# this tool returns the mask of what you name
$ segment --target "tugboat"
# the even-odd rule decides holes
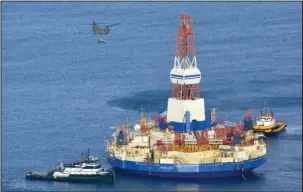
[[[26,173],[26,180],[38,180],[55,181],[78,182],[99,182],[113,184],[115,180],[115,175],[114,171],[110,168],[101,168],[101,165],[98,163],[99,159],[90,155],[88,150],[84,155],[84,156],[81,160],[72,162],[73,163],[65,164],[61,163],[57,168],[48,172],[30,172]]]
[[[286,123],[279,121],[278,122],[274,116],[274,115],[273,111],[269,110],[266,101],[264,104],[264,113],[262,110],[261,113],[257,119],[255,125],[254,123],[253,128],[254,132],[259,132],[263,133],[267,135],[275,135],[284,131],[285,131],[286,125],[287,127]]]

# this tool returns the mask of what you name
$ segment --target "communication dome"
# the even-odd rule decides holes
[[[135,131],[139,131],[141,128],[142,127],[138,124],[137,123],[134,127]]]

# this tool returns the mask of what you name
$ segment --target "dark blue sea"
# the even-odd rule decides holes
[[[161,191],[302,191],[302,19],[302,3],[225,2],[175,3],[162,2],[123,3],[27,2],[10,3],[5,1],[2,5],[2,160],[2,191]],[[90,147],[92,154],[101,157],[102,165],[106,165],[105,153],[106,141],[113,131],[112,127],[129,118],[129,122],[136,122],[140,114],[140,106],[144,107],[146,114],[150,111],[151,116],[155,116],[158,107],[166,106],[171,87],[169,76],[174,60],[176,34],[180,15],[184,12],[191,15],[193,20],[198,65],[204,77],[201,83],[201,94],[205,99],[207,108],[217,108],[217,116],[234,121],[242,120],[248,108],[252,106],[254,119],[258,116],[265,100],[278,118],[288,124],[287,131],[277,137],[267,139],[268,161],[245,180],[193,181],[158,180],[131,176],[117,175],[116,184],[112,186],[97,184],[71,184],[67,183],[26,181],[24,178],[27,171],[48,171],[60,163],[77,159],[83,151]],[[119,22],[107,36],[94,36],[90,25],[93,21],[110,24]],[[96,43],[100,37],[106,40],[106,44]]]

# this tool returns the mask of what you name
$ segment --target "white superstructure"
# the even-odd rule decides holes
[[[196,84],[200,83],[201,77],[201,73],[197,66],[196,56],[194,56],[192,61],[190,62],[189,58],[187,56],[185,59],[181,59],[180,57],[175,56],[174,65],[173,69],[170,72],[170,79],[173,84],[181,84],[179,85],[188,84]]]
[[[167,121],[169,122],[173,121],[174,122],[184,123],[185,122],[185,118],[184,116],[186,111],[190,111],[190,121],[196,120],[197,121],[205,121],[205,117],[204,98],[201,98],[193,100],[181,100],[174,98],[169,98],[168,101],[167,117]]]
[[[56,177],[68,177],[71,175],[75,175],[79,176],[84,175],[82,176],[95,175],[103,175],[108,174],[108,170],[105,169],[101,167],[102,166],[98,163],[99,159],[91,156],[89,156],[83,161],[77,162],[70,164],[65,164],[61,163],[58,169],[54,171],[53,175],[51,176]]]
[[[277,121],[276,120],[273,116],[267,115],[262,115],[264,116],[260,116],[256,121],[256,125],[259,126],[272,126],[276,125]]]
[[[256,123],[257,126],[263,126],[267,127],[268,126],[272,126],[276,125],[277,121],[274,116],[273,113],[274,112],[270,112],[267,106],[267,105],[266,101],[264,104],[264,114],[262,111],[259,117],[257,118]]]

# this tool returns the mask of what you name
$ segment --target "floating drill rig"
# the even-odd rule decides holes
[[[243,173],[251,171],[266,162],[266,145],[260,135],[254,134],[252,130],[247,130],[240,125],[229,123],[214,124],[212,115],[215,111],[205,110],[205,100],[200,95],[200,89],[201,73],[198,67],[194,42],[194,36],[191,19],[190,15],[182,14],[180,20],[177,33],[176,51],[173,68],[170,73],[170,78],[172,85],[171,95],[168,99],[167,110],[159,109],[159,113],[154,120],[147,121],[142,112],[141,120],[141,124],[133,125],[133,128],[119,129],[113,133],[111,140],[108,144],[107,148],[108,162],[116,171],[121,171],[153,177],[180,178],[213,178],[236,176],[243,176]]]

